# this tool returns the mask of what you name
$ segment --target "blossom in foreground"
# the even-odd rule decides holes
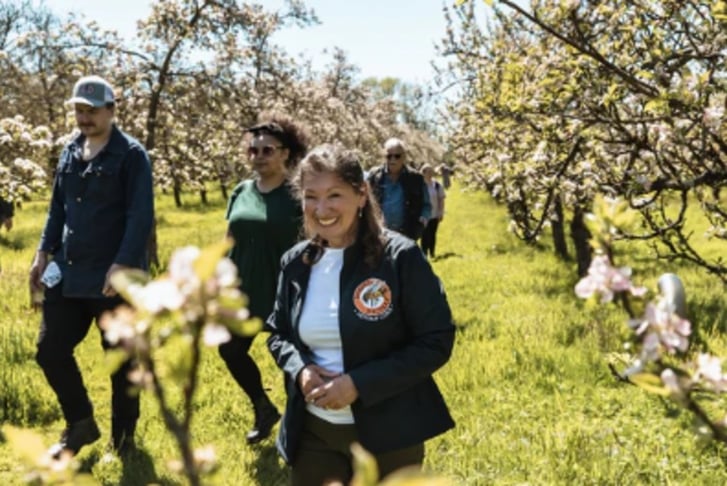
[[[217,346],[229,340],[231,330],[238,332],[240,325],[250,317],[245,305],[245,298],[238,288],[237,269],[233,262],[221,255],[225,250],[225,246],[220,244],[203,251],[196,247],[190,246],[178,249],[172,254],[167,273],[150,282],[142,272],[134,271],[112,277],[112,283],[134,307],[116,310],[104,317],[102,324],[107,340],[113,345],[121,343],[128,349],[134,349],[134,342],[142,339],[151,322],[158,318],[170,317],[180,323],[195,323],[204,317],[203,342],[210,346]]]
[[[665,299],[661,299],[657,304],[651,303],[647,304],[644,315],[639,318],[629,320],[629,325],[637,335],[641,337],[642,345],[641,358],[647,361],[652,361],[658,359],[663,351],[673,354],[678,351],[683,352],[687,350],[691,333],[691,323],[687,320],[676,314],[674,305],[670,303]]]
[[[615,293],[628,291],[635,296],[640,297],[646,294],[647,289],[644,287],[634,287],[630,279],[632,270],[628,267],[617,268],[612,266],[607,255],[597,255],[592,260],[588,271],[588,275],[580,280],[575,287],[575,292],[578,297],[586,299],[595,294],[600,294],[602,303],[604,303],[612,301]]]
[[[674,396],[682,396],[683,392],[681,384],[679,378],[673,370],[669,368],[667,368],[662,371],[660,377],[664,385],[670,392]]]
[[[717,392],[722,392],[727,391],[727,377],[722,370],[722,359],[705,353],[700,353],[697,359],[697,369],[693,376],[695,382],[700,381],[708,387]]]

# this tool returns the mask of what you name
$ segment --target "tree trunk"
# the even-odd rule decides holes
[[[178,209],[182,207],[181,192],[181,187],[179,183],[175,181],[174,185],[173,186],[173,193],[174,197],[175,205]]]
[[[206,189],[204,188],[203,188],[199,190],[200,200],[203,205],[207,205],[208,204],[207,193]]]
[[[558,256],[563,260],[567,261],[571,260],[569,255],[566,241],[564,227],[564,216],[561,198],[558,196],[554,202],[555,218],[551,222],[552,234],[555,251]]]
[[[589,240],[591,235],[584,222],[584,210],[579,206],[574,207],[574,214],[570,225],[571,233],[571,237],[574,243],[579,277],[582,277],[586,275],[591,262],[591,250]]]
[[[157,220],[156,215],[152,221],[152,226],[147,245],[147,253],[150,269],[158,269],[160,266],[158,255],[157,229]]]
[[[224,201],[227,201],[228,199],[228,192],[225,184],[221,178],[220,179],[219,185],[221,193]]]

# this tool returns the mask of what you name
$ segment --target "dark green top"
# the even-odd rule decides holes
[[[298,240],[302,219],[302,214],[299,202],[291,195],[289,187],[286,183],[267,193],[260,193],[254,180],[246,180],[239,184],[234,190],[230,198],[226,216],[231,234],[235,242],[229,256],[236,265],[241,281],[241,290],[249,297],[249,310],[252,316],[261,317],[264,321],[272,311],[275,295],[281,256]]]

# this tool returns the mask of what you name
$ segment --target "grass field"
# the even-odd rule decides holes
[[[426,470],[450,478],[455,485],[628,484],[727,484],[727,451],[723,445],[701,439],[694,433],[692,417],[668,402],[613,379],[607,367],[608,356],[619,351],[626,331],[624,314],[614,307],[590,309],[577,300],[572,290],[577,280],[574,265],[557,260],[548,245],[526,247],[506,233],[507,214],[481,193],[460,191],[456,186],[449,191],[447,213],[439,231],[438,258],[432,264],[444,282],[459,331],[452,359],[436,376],[458,425],[454,430],[427,443]],[[39,317],[27,309],[26,275],[44,218],[45,203],[28,203],[17,215],[14,231],[0,236],[0,422],[32,428],[51,444],[63,428],[60,411],[33,357]],[[253,419],[248,401],[229,376],[215,350],[205,350],[193,429],[196,444],[214,444],[221,463],[219,471],[207,483],[225,485],[284,485],[287,475],[270,439],[258,447],[248,447],[243,438]],[[98,335],[95,329],[77,351],[103,433],[102,439],[79,454],[80,466],[104,485],[185,484],[166,464],[176,453],[171,437],[166,433],[151,397],[144,395],[137,439],[142,451],[129,463],[101,460],[108,437],[110,384],[106,376]],[[692,320],[698,328],[699,340],[714,353],[727,357],[725,285],[701,271],[685,266],[664,267],[650,259],[642,246],[619,246],[619,263],[634,267],[634,281],[652,286],[661,271],[676,271],[685,281]],[[167,197],[158,200],[160,256],[165,262],[173,248],[187,244],[204,245],[218,240],[224,234],[224,201],[213,199],[209,207],[189,206],[179,211]],[[274,400],[280,406],[285,402],[279,373],[268,355],[261,337],[252,348]],[[0,484],[22,484],[22,463],[0,436]]]

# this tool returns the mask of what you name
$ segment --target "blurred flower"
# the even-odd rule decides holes
[[[682,352],[687,350],[689,343],[688,337],[691,333],[691,324],[688,320],[676,315],[674,305],[669,303],[666,299],[661,299],[657,304],[651,303],[647,304],[644,315],[640,318],[629,320],[629,325],[638,336],[642,336],[642,358],[649,360],[656,360],[661,352],[661,346],[669,353]]]
[[[103,314],[101,319],[100,326],[104,333],[105,339],[113,346],[125,341],[133,339],[136,335],[136,316],[133,310],[127,306],[120,306],[113,311]]]
[[[724,115],[725,108],[722,106],[715,107],[709,107],[704,110],[703,117],[703,123],[708,127],[712,129],[717,130],[721,126]]]
[[[139,366],[137,366],[130,370],[127,376],[130,382],[142,388],[150,388],[153,383],[153,377],[152,373],[145,369]]]
[[[601,294],[601,303],[612,302],[615,293],[628,291],[633,295],[639,297],[645,295],[647,289],[643,287],[634,287],[630,280],[632,270],[628,267],[614,268],[606,255],[599,255],[594,257],[589,268],[588,275],[580,280],[575,287],[575,292],[578,297],[586,299],[595,294]]]
[[[723,374],[722,367],[722,359],[705,353],[700,353],[697,359],[697,369],[693,377],[694,382],[701,381],[715,391],[720,392],[727,391],[727,375]]]
[[[230,340],[231,335],[228,329],[224,326],[216,324],[209,324],[204,328],[203,335],[203,341],[206,345],[211,347],[218,346]]]
[[[170,280],[176,284],[185,295],[191,294],[193,290],[199,287],[199,279],[194,268],[194,263],[200,254],[200,249],[193,246],[188,246],[177,250],[172,254],[169,265],[168,276]]]
[[[194,459],[200,471],[205,472],[209,472],[213,471],[216,467],[217,463],[217,457],[214,448],[210,445],[201,448],[195,449],[194,452]]]
[[[662,371],[661,375],[661,379],[665,387],[669,390],[672,395],[677,396],[682,396],[684,392],[680,383],[679,377],[675,374],[673,370],[669,368],[667,368]]]
[[[179,288],[175,283],[170,280],[164,278],[162,279],[153,281],[144,286],[137,286],[129,289],[130,294],[132,295],[136,304],[140,306],[143,310],[155,315],[165,311],[173,311],[181,308],[185,301],[185,296],[181,293]]]

